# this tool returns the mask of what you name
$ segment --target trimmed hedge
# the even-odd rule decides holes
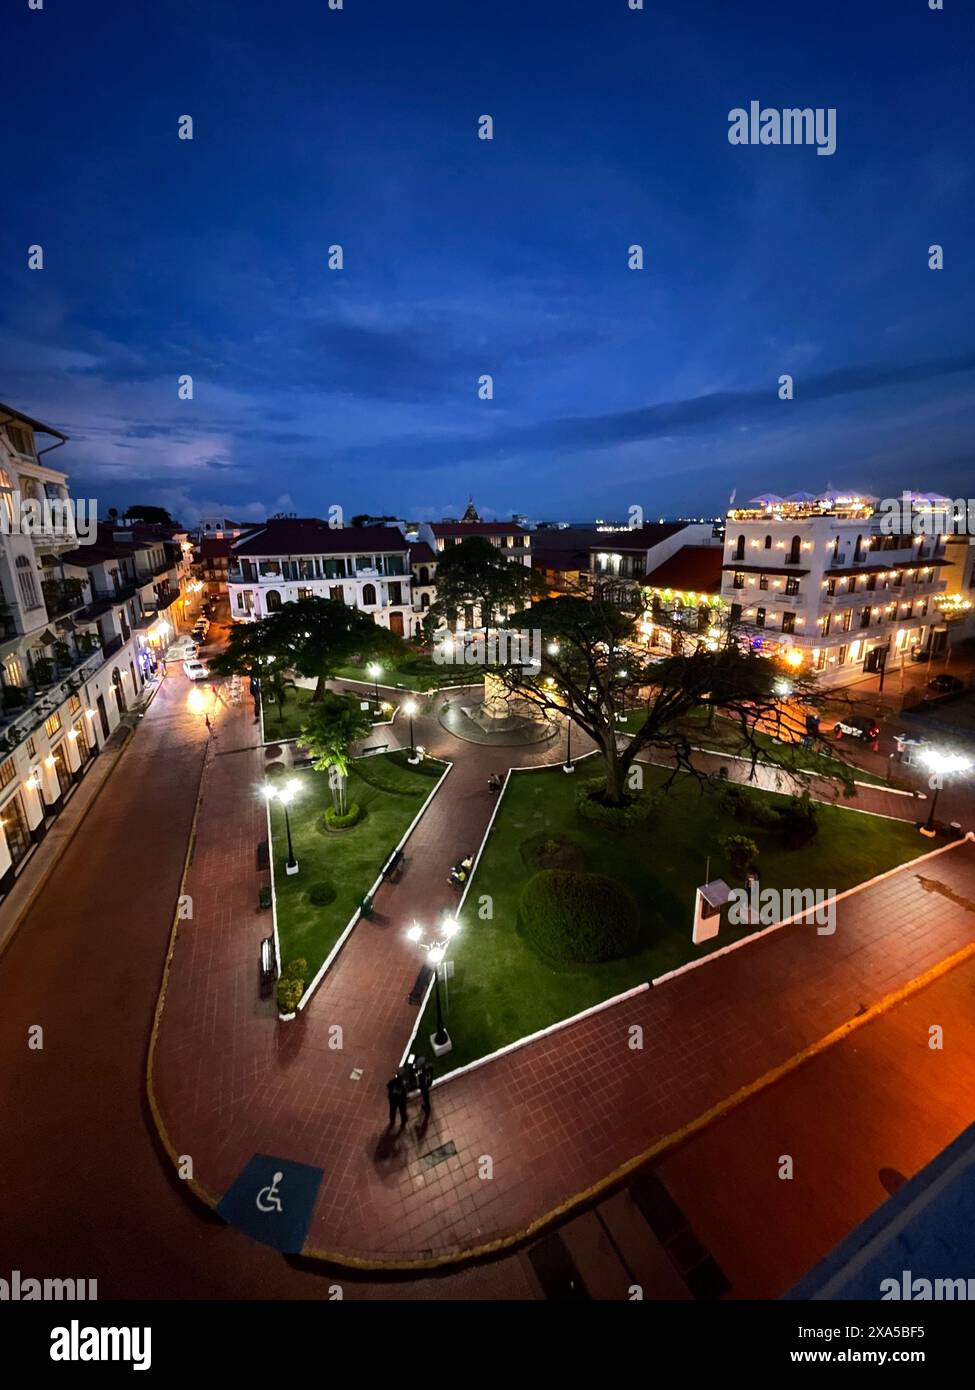
[[[601,782],[588,782],[580,785],[576,794],[576,807],[579,815],[585,820],[609,827],[621,827],[632,828],[646,825],[656,809],[658,798],[649,792],[628,793],[622,806],[607,805],[601,798],[605,787]]]
[[[302,958],[295,958],[284,969],[277,983],[277,1002],[279,1010],[282,1014],[294,1013],[305,989],[305,979],[307,972],[307,961]]]
[[[326,829],[333,830],[341,830],[351,828],[360,820],[363,814],[362,809],[358,803],[352,802],[349,806],[347,811],[343,814],[338,814],[332,806],[326,808],[323,818]]]
[[[562,964],[593,963],[615,959],[633,952],[639,944],[639,915],[635,901],[623,886],[602,875],[563,869],[542,869],[524,885],[519,904],[519,923],[523,934],[536,951],[549,960]]]
[[[320,882],[315,884],[309,889],[307,894],[308,900],[313,906],[320,907],[326,906],[333,902],[336,896],[336,888],[329,882]]]

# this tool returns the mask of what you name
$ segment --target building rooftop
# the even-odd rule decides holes
[[[590,549],[602,553],[645,552],[660,542],[673,536],[686,528],[687,523],[682,521],[675,522],[649,523],[639,528],[631,528],[617,532],[598,532],[590,543]]]
[[[430,546],[425,542],[411,542],[409,546],[410,558],[411,564],[420,563],[436,563],[438,557]]]
[[[474,535],[529,535],[525,528],[513,521],[501,522],[478,521],[442,522],[429,523],[435,537],[444,539]]]
[[[662,589],[666,588],[705,594],[717,594],[721,588],[723,554],[721,545],[689,545],[683,547],[646,576],[644,583],[649,586]]]
[[[395,527],[377,526],[334,528],[320,518],[271,518],[257,531],[233,543],[231,554],[235,556],[292,556],[384,552],[404,552],[409,548],[405,538]]]

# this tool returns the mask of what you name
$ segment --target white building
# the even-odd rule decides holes
[[[333,528],[320,519],[272,518],[265,525],[232,545],[227,582],[231,617],[237,621],[253,621],[279,610],[284,603],[308,597],[323,597],[356,607],[398,636],[411,637],[414,630],[410,546],[398,528],[382,526]]]
[[[0,745],[0,898],[5,895],[122,716],[142,691],[151,642],[166,638],[160,619],[161,605],[175,605],[176,559],[163,542],[116,544],[110,524],[87,536],[78,534],[64,474],[48,465],[47,453],[66,442],[66,435],[8,407],[0,406]],[[24,531],[24,502],[45,500],[60,503],[57,523]],[[59,442],[38,450],[38,435]]]
[[[830,492],[814,498],[762,500],[727,513],[722,592],[732,623],[740,622],[756,644],[799,663],[804,660],[829,683],[840,684],[895,665],[926,649],[933,632],[942,626],[937,600],[945,585],[940,573],[946,565],[944,535],[887,534],[872,499]]]

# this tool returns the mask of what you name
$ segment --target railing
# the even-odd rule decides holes
[[[122,648],[126,639],[119,635],[106,642],[101,643],[101,650],[103,659],[107,660]]]

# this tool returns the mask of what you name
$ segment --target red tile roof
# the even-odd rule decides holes
[[[648,586],[656,588],[667,588],[706,594],[720,593],[723,558],[723,551],[721,545],[690,545],[683,547],[648,574],[644,582]]]
[[[438,557],[430,546],[426,542],[410,543],[410,560],[411,564],[422,563],[436,563]]]

